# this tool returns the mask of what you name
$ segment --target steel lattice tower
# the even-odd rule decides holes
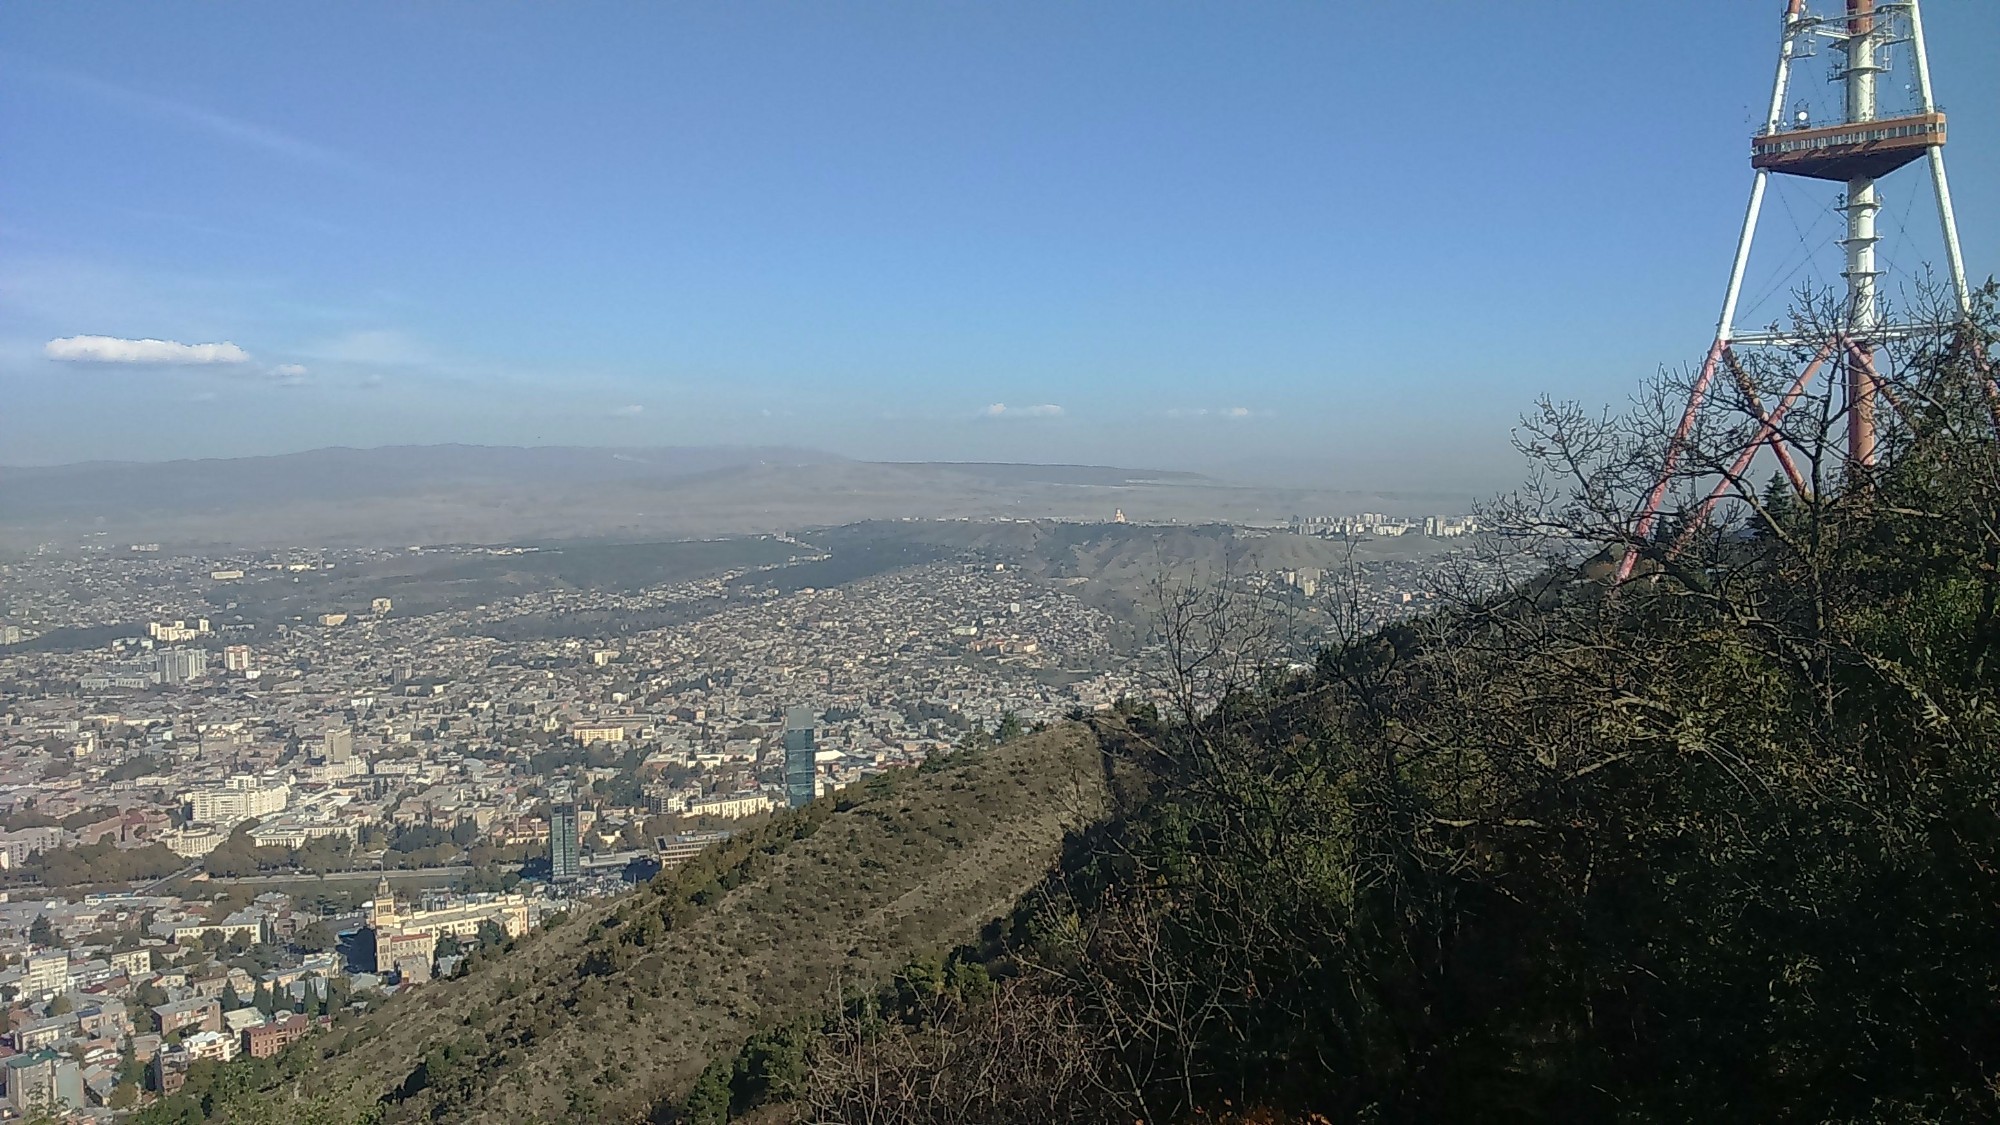
[[[1783,24],[1775,82],[1763,128],[1751,138],[1752,187],[1716,329],[1657,482],[1645,498],[1633,532],[1640,543],[1652,534],[1679,458],[1714,381],[1725,370],[1736,379],[1759,426],[1756,437],[1741,453],[1729,476],[1738,478],[1761,448],[1769,447],[1796,490],[1808,486],[1779,435],[1782,418],[1824,368],[1831,367],[1843,384],[1847,428],[1846,456],[1850,465],[1872,466],[1876,460],[1877,346],[1888,341],[1954,328],[1952,323],[1894,321],[1882,315],[1877,258],[1878,179],[1926,158],[1959,322],[1970,317],[1971,301],[1943,157],[1947,123],[1934,97],[1918,0],[1845,0],[1845,14],[1826,18],[1808,12],[1805,0],[1789,0]],[[1770,176],[1786,175],[1844,184],[1846,305],[1841,323],[1829,340],[1812,340],[1787,332],[1741,332],[1734,321]],[[1795,59],[1810,56],[1822,41],[1839,51],[1839,68],[1833,76],[1844,88],[1843,120],[1816,128],[1784,120]],[[1735,352],[1746,347],[1815,347],[1815,354],[1786,393],[1766,410],[1751,387]],[[1883,118],[1878,111],[1877,86],[1892,44],[1908,43],[1915,70],[1916,111]],[[1700,509],[1704,516],[1728,485],[1726,477]],[[1629,577],[1637,553],[1628,550],[1618,575]]]

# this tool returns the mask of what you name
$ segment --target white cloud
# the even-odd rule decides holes
[[[308,374],[308,370],[304,365],[294,364],[281,364],[271,368],[271,374],[276,378],[282,381],[291,382],[302,381]]]
[[[629,404],[614,408],[610,412],[611,416],[630,418],[642,415],[645,409],[643,405],[637,404]]]
[[[1256,412],[1244,405],[1210,409],[1206,407],[1188,408],[1169,408],[1163,413],[1170,418],[1200,418],[1213,417],[1228,420],[1242,420],[1254,417]]]
[[[992,403],[980,410],[980,416],[991,418],[1013,418],[1058,417],[1064,414],[1063,407],[1053,404],[1043,404],[1011,407],[1003,403]]]
[[[155,339],[129,339],[94,335],[61,338],[49,341],[43,348],[46,358],[66,362],[194,365],[246,363],[250,360],[249,354],[235,344],[226,342],[191,344]]]

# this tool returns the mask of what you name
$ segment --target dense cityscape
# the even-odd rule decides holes
[[[725,569],[684,580],[603,588],[547,588],[424,611],[345,579],[391,563],[451,566],[527,554],[529,549],[472,547],[189,553],[139,543],[116,549],[41,552],[8,562],[0,654],[0,887],[0,993],[11,1005],[6,1104],[18,1113],[51,1102],[112,1112],[176,1090],[196,1062],[272,1055],[334,1014],[456,972],[465,959],[561,919],[577,899],[615,894],[774,812],[894,767],[1154,691],[1159,655],[1143,636],[1114,653],[1115,614],[1086,600],[1092,580],[971,556],[924,562],[817,588],[783,580],[785,562]],[[1440,555],[1358,565],[1348,576],[1352,594],[1378,622],[1424,609]],[[1471,521],[1362,516],[1242,535],[1463,535]],[[1311,601],[1338,579],[1313,566],[1236,576],[1246,596]]]

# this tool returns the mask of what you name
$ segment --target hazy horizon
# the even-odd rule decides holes
[[[366,445],[332,445],[235,454],[102,457],[71,460],[19,460],[0,463],[0,469],[50,470],[110,466],[168,465],[192,462],[224,462],[296,457],[332,452],[378,453],[404,450],[601,451],[617,455],[743,451],[791,452],[842,461],[897,466],[996,466],[1093,467],[1192,474],[1231,484],[1384,494],[1480,496],[1513,485],[1513,477],[1497,476],[1489,480],[1431,478],[1420,472],[1388,477],[1370,471],[1366,465],[1344,465],[1334,460],[1277,457],[1224,460],[1196,458],[1191,465],[1141,462],[1007,460],[1003,459],[860,457],[798,445],[764,445],[729,443],[657,445],[578,445],[551,443],[507,445],[470,442],[437,442]]]
[[[1595,5],[1532,21],[1504,8],[1408,5],[1378,11],[1361,43],[1341,10],[1024,6],[1002,10],[440,6],[232,12],[171,2],[124,9],[109,22],[78,6],[15,5],[0,13],[11,64],[0,69],[0,133],[14,160],[1,189],[0,463],[270,454],[344,444],[799,445],[862,459],[1086,463],[1319,479],[1363,488],[1404,481],[1480,488],[1514,478],[1508,427],[1539,393],[1614,405],[1655,368],[1698,359],[1713,319],[1746,188],[1745,139],[1765,97],[1777,21],[1769,5],[1709,2],[1675,10],[1708,37],[1672,71],[1633,65],[1660,20],[1649,6]],[[1985,4],[1940,0],[1927,10],[1942,100],[1965,111],[2000,103]],[[1951,119],[1960,222],[1976,271],[2000,237],[2000,121],[1963,111]],[[1837,224],[1830,188],[1776,184],[1744,319],[1781,316],[1787,285],[1786,215],[1809,244]],[[1893,289],[1933,257],[1931,225],[1911,218]],[[1885,223],[1925,203],[1920,174],[1886,179]]]

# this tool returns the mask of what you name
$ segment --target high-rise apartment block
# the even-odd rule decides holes
[[[351,759],[353,748],[353,737],[350,729],[344,727],[326,731],[323,735],[322,756],[326,762],[336,764],[345,763]]]
[[[164,684],[182,684],[206,676],[208,660],[206,651],[198,648],[172,648],[156,653],[159,681]]]
[[[252,656],[249,645],[227,645],[223,652],[225,670],[229,672],[246,672],[252,669]]]
[[[811,802],[816,795],[816,751],[812,710],[801,705],[787,709],[783,736],[785,788],[789,807],[796,808]]]

